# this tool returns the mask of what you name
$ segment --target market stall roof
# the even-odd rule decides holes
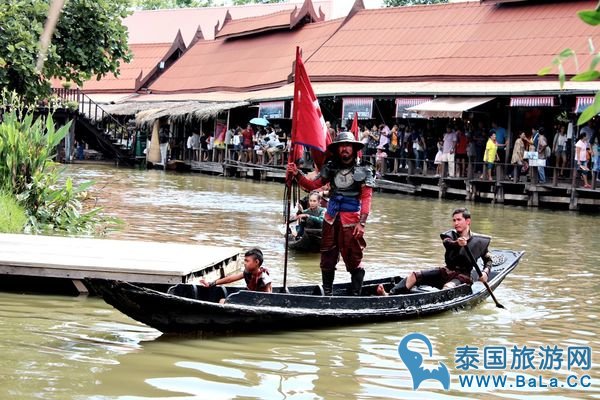
[[[531,1],[500,7],[488,3],[464,2],[367,10],[360,10],[348,19],[305,63],[312,81],[375,81],[454,80],[513,79],[538,79],[538,71],[552,62],[553,57],[566,48],[572,48],[577,54],[579,65],[588,65],[591,58],[588,47],[588,38],[597,36],[597,28],[582,22],[576,13],[583,9],[595,9],[596,1],[567,1],[543,2]],[[566,75],[577,73],[576,63],[568,59],[564,64]],[[556,77],[557,69],[551,73]]]
[[[227,12],[223,25],[215,34],[215,38],[234,38],[248,36],[263,32],[280,30],[284,29],[291,30],[301,23],[322,21],[326,18],[322,11],[318,15],[315,10],[311,0],[306,0],[300,8],[296,7],[292,11],[286,10],[271,14],[233,20],[230,13]]]
[[[490,101],[494,99],[494,97],[440,97],[413,107],[407,108],[407,111],[415,112],[418,114],[428,118],[458,118],[462,117],[462,113]]]
[[[214,39],[215,26],[222,25],[228,12],[234,20],[274,13],[285,10],[290,11],[297,7],[301,7],[305,0],[295,0],[287,3],[248,4],[240,6],[206,7],[148,10],[137,10],[123,20],[123,24],[128,28],[129,44],[150,43],[161,43],[171,40],[180,29],[186,45],[190,45],[199,27],[208,41]],[[321,10],[328,19],[331,15],[332,7],[331,0],[312,0],[315,10]]]
[[[141,125],[150,123],[157,119],[164,117],[168,117],[172,120],[185,119],[191,118],[204,120],[212,117],[216,117],[219,113],[236,108],[248,105],[249,103],[244,101],[238,102],[217,102],[205,103],[194,101],[180,102],[146,103],[143,110],[136,111],[136,124]]]
[[[154,79],[164,68],[169,59],[176,58],[185,51],[185,46],[180,31],[171,42],[147,44],[130,44],[129,48],[132,54],[132,60],[128,63],[121,62],[119,69],[120,73],[117,77],[110,73],[98,79],[96,77],[84,82],[80,88],[85,94],[102,93],[119,93],[117,94],[127,93],[132,94]],[[57,79],[52,79],[52,87],[59,88],[62,86],[62,81]]]
[[[170,68],[148,88],[154,93],[200,92],[219,91],[248,91],[285,85],[293,71],[292,66],[297,45],[302,48],[304,57],[308,57],[339,28],[342,19],[324,22],[307,24],[300,29],[289,31],[279,31],[273,34],[265,33],[235,40],[229,40],[222,38],[211,41],[198,41]]]

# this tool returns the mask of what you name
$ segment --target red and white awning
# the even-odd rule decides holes
[[[594,96],[577,96],[576,99],[576,104],[574,112],[578,114],[582,113],[582,112],[594,102]]]
[[[523,97],[511,97],[510,102],[510,107],[554,107],[554,96],[525,96]]]

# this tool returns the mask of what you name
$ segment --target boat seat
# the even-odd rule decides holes
[[[196,285],[188,284],[177,284],[172,286],[167,290],[167,294],[182,297],[194,299],[198,299],[198,289]]]
[[[200,285],[188,284],[182,284],[184,283],[172,286],[168,289],[167,294],[191,299],[215,302],[219,302],[220,299],[227,297],[228,293],[227,288],[223,286],[217,286],[209,288]]]

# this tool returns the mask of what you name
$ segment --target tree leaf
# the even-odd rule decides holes
[[[560,52],[562,53],[559,53],[559,57],[565,59],[575,55],[575,53],[572,49],[568,48],[565,49]]]
[[[596,80],[600,78],[600,72],[595,70],[589,70],[582,73],[576,75],[571,78],[572,81],[580,82]]]
[[[600,11],[592,10],[586,10],[578,12],[578,16],[579,16],[581,20],[590,25],[595,26],[600,24]]]
[[[547,75],[552,71],[554,67],[552,66],[546,66],[538,71],[538,76],[543,76]]]

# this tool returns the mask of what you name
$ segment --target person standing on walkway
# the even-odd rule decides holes
[[[550,153],[549,152],[548,142],[546,137],[544,128],[540,127],[538,131],[539,134],[538,139],[537,149],[538,155],[538,160],[544,160],[545,163],[549,158]],[[546,182],[545,171],[545,165],[538,165],[537,170],[538,168],[538,181],[541,185]]]
[[[307,190],[315,190],[329,183],[331,187],[329,193],[330,197],[322,228],[321,258],[320,265],[322,273],[323,290],[325,295],[332,296],[336,265],[341,254],[347,270],[351,275],[352,295],[360,295],[365,272],[362,266],[363,251],[366,246],[364,232],[367,219],[370,212],[372,193],[375,183],[375,176],[372,166],[368,164],[358,165],[356,161],[356,153],[364,147],[363,143],[356,141],[352,132],[341,132],[327,148],[332,157],[326,161],[315,180],[310,180],[299,170],[295,164],[288,164],[288,173],[296,178],[300,186]]]
[[[491,181],[492,179],[493,168],[498,156],[497,154],[496,137],[495,132],[491,130],[486,146],[483,159],[484,163],[484,171],[487,170],[487,179]],[[483,179],[484,177],[482,174],[481,178]]]
[[[448,168],[448,177],[455,177],[455,153],[457,141],[457,135],[451,126],[448,126],[443,136],[443,141],[442,162],[447,162]]]

